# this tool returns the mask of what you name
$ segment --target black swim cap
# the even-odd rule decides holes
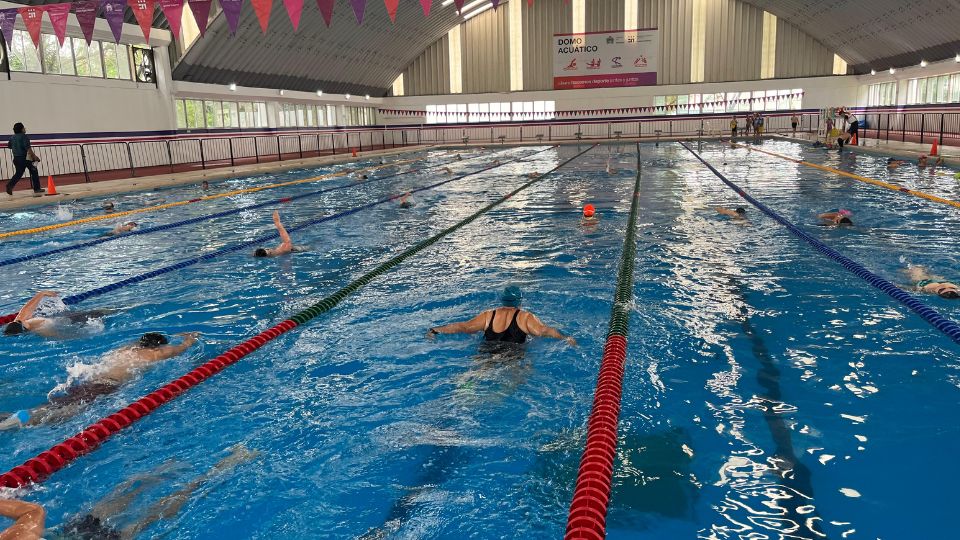
[[[742,207],[737,207],[735,211],[736,211],[737,214],[744,214],[746,210]]]
[[[4,331],[4,335],[17,335],[26,332],[26,329],[20,321],[15,321],[10,323],[5,327]]]
[[[956,299],[960,298],[960,293],[956,290],[948,290],[938,294],[941,297],[947,299]]]
[[[256,257],[267,257],[267,253],[265,249],[263,248],[257,248],[254,253],[255,258]]]
[[[68,538],[80,540],[121,540],[122,537],[119,531],[113,529],[107,526],[98,518],[89,513],[81,518],[76,518],[72,520],[65,526],[63,531]]]
[[[162,345],[165,345],[169,343],[168,339],[160,333],[152,332],[143,334],[139,341],[139,345],[144,348],[156,348]]]
[[[851,224],[852,226],[852,220],[849,219],[851,218],[846,217],[842,217],[839,221],[838,223],[841,224]]]

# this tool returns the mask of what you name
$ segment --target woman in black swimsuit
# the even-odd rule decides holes
[[[484,311],[468,321],[458,322],[432,328],[428,332],[428,337],[433,337],[439,334],[472,333],[483,332],[486,342],[516,343],[523,344],[529,336],[548,337],[565,340],[571,347],[576,345],[574,338],[564,335],[556,329],[544,324],[533,314],[520,308],[522,293],[517,286],[507,286],[501,295],[502,307]]]

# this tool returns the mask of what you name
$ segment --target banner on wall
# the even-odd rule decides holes
[[[659,29],[638,30],[621,30],[572,34],[554,34],[551,44],[554,50],[554,90],[573,89],[623,87],[657,85],[659,43]]]

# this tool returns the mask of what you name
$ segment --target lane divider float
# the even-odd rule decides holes
[[[641,173],[640,148],[637,144],[637,175],[618,273],[607,338],[604,347],[592,408],[589,419],[586,443],[581,460],[568,517],[565,540],[603,540],[606,535],[605,521],[609,502],[616,457],[617,433],[625,368],[630,309],[633,301],[633,273],[636,255],[636,226],[639,204]]]
[[[148,272],[132,276],[120,281],[73,295],[62,297],[63,304],[73,305],[88,299],[171,272],[179,270],[274,239],[280,237],[276,231],[247,241],[220,249]],[[397,194],[327,216],[306,221],[295,226],[288,227],[287,231],[292,232],[337,219],[398,199],[403,194]],[[410,190],[410,194],[428,190],[500,167],[509,163],[520,161],[556,147],[551,146],[501,163],[488,166],[473,172],[457,176],[426,186]],[[0,325],[10,323],[16,316],[16,312],[0,316]]]
[[[912,295],[825,244],[790,222],[748,194],[728,179],[700,155],[683,143],[678,143],[692,154],[730,188],[765,214],[785,227],[792,233],[812,246],[818,251],[837,262],[844,268],[916,313],[935,328],[945,334],[956,343],[960,345],[960,325],[944,316]]]
[[[449,160],[436,165],[409,170],[389,175],[297,195],[280,198],[210,214],[161,225],[139,229],[118,235],[109,236],[41,252],[35,253],[0,261],[0,267],[26,262],[55,254],[59,254],[137,235],[143,235],[231,215],[250,210],[281,203],[287,203],[296,200],[320,195],[329,192],[361,186],[409,174],[428,170],[453,164],[457,160]]]
[[[960,208],[960,202],[953,200],[940,197],[917,190],[910,189],[905,187],[852,173],[831,167],[796,159],[791,157],[753,147],[742,145],[738,143],[732,143],[733,146],[744,148],[772,156],[798,164],[839,175],[869,184],[932,201]]]
[[[94,222],[113,219],[126,216],[172,208],[194,203],[247,193],[251,193],[288,186],[319,181],[332,178],[344,176],[353,173],[360,173],[378,170],[382,168],[415,162],[419,160],[404,160],[382,165],[378,165],[355,170],[342,171],[303,179],[229,191],[177,202],[169,203],[77,219],[39,227],[5,232],[0,233],[0,239],[16,236],[43,232]]]
[[[282,335],[331,310],[346,298],[381,275],[397,266],[407,259],[468,224],[532,185],[543,180],[559,169],[596,147],[592,145],[549,171],[529,181],[458,222],[415,244],[318,302],[276,325],[260,333],[116,412],[91,425],[82,431],[6,472],[0,476],[0,487],[17,488],[41,482],[79,457],[91,452],[115,434],[175,398]]]

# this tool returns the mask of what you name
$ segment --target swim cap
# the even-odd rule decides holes
[[[4,335],[16,335],[24,333],[26,330],[22,323],[19,321],[13,321],[6,326],[4,330]]]
[[[847,217],[852,215],[851,211],[847,209],[839,209],[838,211],[838,215]]]
[[[522,300],[522,292],[519,287],[511,285],[506,287],[503,291],[501,297],[502,304],[507,307],[519,307]]]
[[[589,218],[594,216],[595,214],[595,209],[594,205],[590,204],[586,204],[583,208],[583,216]]]
[[[838,223],[841,224],[851,224],[852,226],[852,220],[851,220],[847,217],[842,217],[839,221]]]
[[[169,343],[168,339],[160,333],[152,332],[143,334],[139,341],[139,345],[144,348],[156,348],[162,345],[165,345]]]
[[[745,208],[741,207],[737,207],[735,210],[736,213],[741,215],[744,214],[745,214]]]
[[[939,294],[940,297],[947,299],[956,299],[960,298],[960,293],[959,293],[955,290],[948,290]]]
[[[254,253],[255,258],[256,257],[267,257],[267,253],[265,249],[263,248],[257,248]]]

